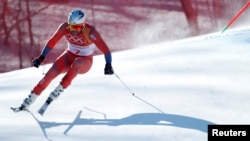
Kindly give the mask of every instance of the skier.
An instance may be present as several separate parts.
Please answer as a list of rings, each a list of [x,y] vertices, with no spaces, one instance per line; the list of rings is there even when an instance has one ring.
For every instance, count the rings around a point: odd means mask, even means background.
[[[114,72],[111,64],[112,60],[111,52],[110,50],[96,29],[91,25],[86,22],[86,17],[84,11],[79,9],[75,9],[70,12],[68,16],[68,20],[59,25],[59,26],[55,32],[45,45],[42,51],[40,56],[36,59],[32,60],[33,66],[38,68],[45,58],[50,51],[63,36],[65,37],[68,43],[68,47],[55,61],[52,66],[45,75],[33,89],[26,99],[24,99],[20,107],[17,108],[16,111],[27,110],[33,102],[34,103],[38,96],[45,90],[52,80],[60,74],[65,73],[64,77],[61,80],[59,85],[50,94],[47,101],[51,102],[56,99],[57,99],[60,94],[70,85],[72,81],[78,74],[82,74],[87,73],[90,69],[92,65],[93,59],[93,53],[96,47],[103,53],[106,63],[104,70],[104,75],[112,75]]]

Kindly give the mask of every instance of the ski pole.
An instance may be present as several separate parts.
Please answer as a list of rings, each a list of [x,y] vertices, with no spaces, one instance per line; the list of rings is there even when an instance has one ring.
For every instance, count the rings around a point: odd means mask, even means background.
[[[229,26],[231,26],[242,13],[247,9],[250,4],[250,0],[249,2],[247,2],[239,12],[234,16],[222,30],[222,33],[227,30]]]
[[[118,75],[114,73],[114,74],[122,84],[126,87],[129,92],[130,90],[130,93],[134,96],[135,95],[126,84],[122,81]]]
[[[45,65],[43,65],[43,67],[42,74],[45,75]]]
[[[150,106],[158,111],[162,113],[164,113],[164,112],[155,106],[150,103],[135,95],[126,84],[122,81],[118,75],[114,73],[114,74],[119,80],[130,92],[133,96],[141,101],[146,104]]]

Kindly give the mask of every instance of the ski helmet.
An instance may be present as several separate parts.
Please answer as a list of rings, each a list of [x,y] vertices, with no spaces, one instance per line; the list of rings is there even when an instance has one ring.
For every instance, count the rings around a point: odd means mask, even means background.
[[[74,9],[76,10],[73,10],[69,13],[68,18],[68,24],[73,24],[71,25],[78,24],[83,24],[85,22],[86,18],[85,19],[85,14],[82,10],[78,9]]]

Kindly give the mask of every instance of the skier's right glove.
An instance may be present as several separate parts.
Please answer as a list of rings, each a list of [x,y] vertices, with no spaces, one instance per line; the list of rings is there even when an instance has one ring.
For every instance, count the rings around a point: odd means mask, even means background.
[[[33,66],[37,68],[39,68],[40,64],[42,63],[45,58],[45,57],[41,55],[40,57],[33,60],[32,61]]]

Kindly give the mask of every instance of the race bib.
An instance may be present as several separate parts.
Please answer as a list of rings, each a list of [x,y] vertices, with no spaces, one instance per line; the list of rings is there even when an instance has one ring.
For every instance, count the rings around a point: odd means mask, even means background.
[[[96,47],[94,43],[91,44],[87,46],[81,46],[69,43],[68,44],[68,50],[72,53],[76,55],[83,56],[88,56],[94,53]]]

